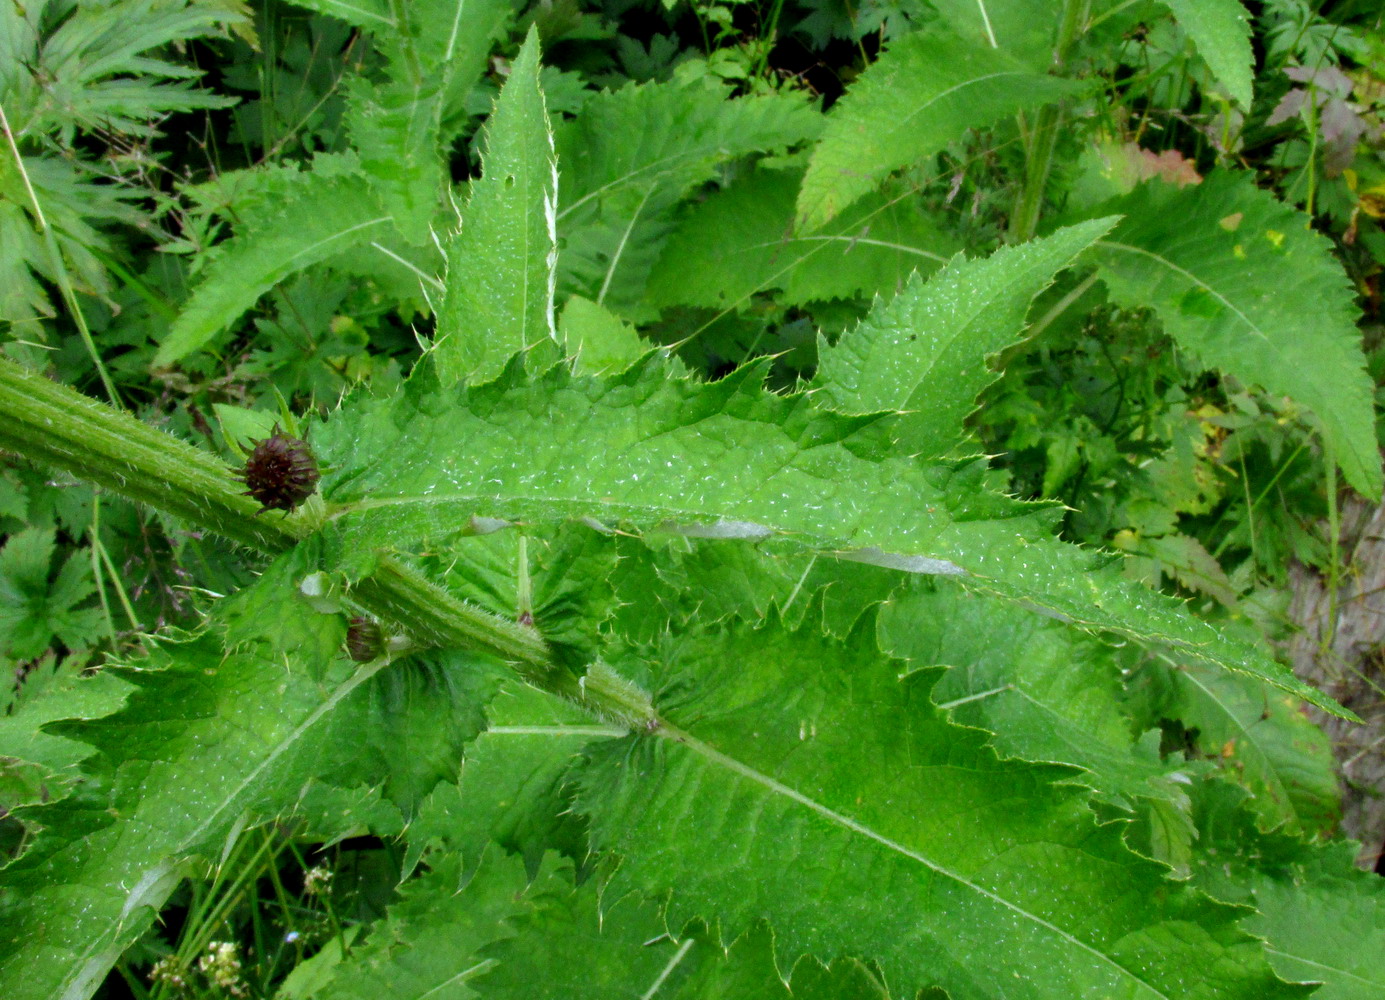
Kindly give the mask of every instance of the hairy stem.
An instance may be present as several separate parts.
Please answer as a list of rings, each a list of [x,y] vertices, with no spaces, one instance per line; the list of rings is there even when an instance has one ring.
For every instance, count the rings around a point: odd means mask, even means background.
[[[314,523],[299,514],[258,513],[259,504],[241,493],[242,485],[219,459],[0,356],[0,448],[61,469],[132,500],[146,503],[239,543],[270,554],[287,550],[314,531]],[[634,727],[649,723],[654,714],[647,701],[629,690],[627,683],[603,673],[580,679],[555,661],[540,633],[530,626],[506,620],[458,599],[400,561],[383,556],[375,572],[352,588],[351,598],[372,613],[395,622],[421,644],[460,646],[490,653],[512,664],[525,681],[581,704],[600,716]]]

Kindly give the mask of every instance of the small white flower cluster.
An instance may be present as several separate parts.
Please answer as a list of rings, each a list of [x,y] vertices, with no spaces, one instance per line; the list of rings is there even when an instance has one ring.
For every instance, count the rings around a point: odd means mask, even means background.
[[[304,893],[310,895],[319,895],[327,891],[330,886],[333,873],[327,866],[319,866],[306,871],[304,878]]]
[[[184,974],[185,970],[176,956],[169,955],[159,959],[150,970],[149,977],[151,983],[165,983],[174,989],[180,991],[186,988],[187,984]]]
[[[208,947],[208,953],[198,960],[198,970],[207,976],[214,985],[228,992],[235,997],[244,997],[248,995],[247,987],[240,977],[241,962],[237,953],[237,945],[232,942],[211,942]]]

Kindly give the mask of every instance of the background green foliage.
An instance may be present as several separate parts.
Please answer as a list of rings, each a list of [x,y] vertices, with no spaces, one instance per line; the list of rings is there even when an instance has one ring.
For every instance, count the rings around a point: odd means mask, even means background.
[[[1374,3],[1192,2],[609,0],[241,3],[237,0],[38,0],[0,5],[0,328],[5,355],[234,463],[277,422],[308,437],[325,470],[298,545],[275,559],[22,458],[18,440],[0,470],[0,658],[14,679],[0,695],[0,982],[11,996],[853,997],[1302,996],[1365,998],[1385,989],[1385,892],[1335,836],[1340,804],[1329,746],[1300,699],[1333,705],[1274,662],[1266,641],[1284,635],[1291,560],[1335,578],[1338,481],[1376,502],[1383,491],[1377,432],[1379,275],[1385,262],[1385,28]],[[356,664],[341,652],[353,590],[398,557],[462,600],[543,635],[556,679],[527,687],[488,652],[425,647],[410,622],[388,623],[390,656]],[[634,686],[638,713],[593,712],[551,693],[582,676]]]

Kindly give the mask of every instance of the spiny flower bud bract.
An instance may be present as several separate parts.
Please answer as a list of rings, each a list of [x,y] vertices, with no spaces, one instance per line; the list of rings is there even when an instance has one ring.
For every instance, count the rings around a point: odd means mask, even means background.
[[[310,448],[305,441],[285,435],[276,423],[271,437],[258,441],[251,441],[253,449],[240,476],[247,486],[244,494],[258,501],[264,510],[273,509],[291,511],[313,494],[320,476],[317,464]]]

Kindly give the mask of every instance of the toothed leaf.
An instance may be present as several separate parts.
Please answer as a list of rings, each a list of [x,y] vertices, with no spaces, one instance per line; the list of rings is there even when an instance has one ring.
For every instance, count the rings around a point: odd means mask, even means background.
[[[1276,980],[1255,939],[1235,928],[1238,912],[1166,879],[1162,865],[1139,858],[1124,845],[1119,825],[1099,825],[1064,767],[1001,761],[985,744],[985,734],[949,724],[928,698],[938,672],[908,670],[878,653],[870,620],[842,644],[805,628],[790,634],[773,618],[759,630],[743,627],[672,637],[651,666],[663,685],[655,704],[668,724],[657,732],[591,746],[577,804],[590,820],[595,843],[621,857],[604,894],[614,898],[629,890],[666,897],[669,927],[699,917],[736,936],[763,918],[773,923],[781,966],[809,956],[871,955],[894,993],[909,996],[921,987],[940,986],[955,1000],[1070,998],[1086,994],[1136,997],[1235,998],[1296,997],[1308,991]]]
[[[498,375],[512,355],[541,343],[559,344],[553,311],[556,256],[557,169],[551,132],[539,78],[539,44],[536,30],[531,29],[486,125],[481,179],[474,182],[457,231],[449,245],[445,296],[439,309],[433,354],[444,384],[462,380],[487,381]]]
[[[1200,362],[1303,405],[1321,421],[1324,435],[1349,484],[1370,498],[1380,498],[1382,487],[1381,463],[1374,429],[1372,385],[1365,371],[1353,291],[1325,238],[1309,229],[1306,218],[1257,187],[1247,175],[1220,170],[1198,185],[1181,188],[1149,181],[1127,196],[1103,206],[1102,211],[1122,213],[1126,218],[1092,254],[1115,302],[1131,307],[1153,307],[1168,333]]]
[[[1085,92],[1087,84],[1038,72],[1016,58],[977,40],[964,40],[940,28],[931,27],[897,40],[863,71],[829,116],[826,130],[814,150],[797,203],[799,229],[806,233],[816,231],[857,199],[875,189],[890,172],[918,163],[964,137],[966,130],[990,125],[1007,116]]]
[[[335,507],[331,532],[334,557],[351,574],[368,569],[379,546],[405,546],[470,530],[476,519],[547,523],[581,519],[609,530],[655,530],[750,541],[782,537],[827,554],[905,571],[948,576],[979,591],[1014,600],[1082,625],[1173,645],[1185,653],[1258,676],[1333,711],[1343,711],[1256,650],[1187,615],[1178,603],[1121,578],[1106,556],[1052,539],[1050,508],[1015,501],[986,489],[982,463],[925,463],[897,457],[889,419],[825,414],[805,395],[782,397],[762,388],[759,368],[746,368],[714,385],[669,378],[651,363],[615,378],[574,377],[560,367],[532,380],[519,374],[483,387],[441,389],[420,375],[405,392],[385,398],[358,397],[312,433],[327,469],[321,492]]]

